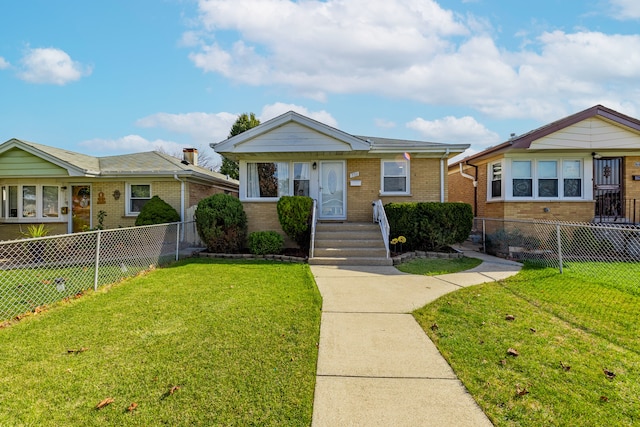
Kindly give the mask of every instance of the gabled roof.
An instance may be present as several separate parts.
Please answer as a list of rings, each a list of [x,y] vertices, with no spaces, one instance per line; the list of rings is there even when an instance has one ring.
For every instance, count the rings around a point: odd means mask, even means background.
[[[21,140],[13,138],[0,145],[0,155],[7,151],[16,148],[22,150],[56,165],[68,171],[69,175],[74,176],[94,176],[100,174],[100,170],[98,158],[66,150]]]
[[[369,151],[370,145],[365,141],[352,135],[302,115],[293,111],[290,111],[272,119],[242,133],[227,139],[218,143],[210,144],[215,151],[221,153],[233,152],[239,146],[250,140],[254,139],[275,129],[290,123],[295,123],[342,142],[349,145],[353,151]]]
[[[470,146],[466,144],[443,144],[430,142],[359,136],[352,135],[292,111],[290,111],[240,134],[217,143],[211,144],[215,151],[229,157],[233,158],[240,154],[264,153],[267,148],[270,153],[331,153],[335,154],[360,153],[380,154],[409,152],[414,153],[433,153],[454,155],[462,152]],[[275,148],[271,145],[260,144],[248,145],[271,132],[277,132],[278,129],[295,124],[314,131],[326,137],[326,143],[322,141],[310,147],[308,143],[295,144],[297,141],[279,141],[279,147]]]
[[[172,156],[155,151],[102,157],[95,157],[62,149],[15,139],[12,139],[0,145],[0,154],[15,148],[23,150],[67,170],[70,176],[81,176],[106,178],[123,175],[130,176],[171,175],[178,175],[182,177],[192,177],[207,180],[225,181],[230,184],[237,184],[236,180],[230,179],[219,173],[192,164]]]
[[[595,106],[566,117],[545,125],[497,145],[465,158],[453,164],[449,165],[450,168],[460,163],[467,162],[513,149],[529,149],[532,143],[551,134],[588,119],[593,118],[599,118],[609,122],[631,130],[640,133],[640,120],[623,114],[601,105],[595,105]]]

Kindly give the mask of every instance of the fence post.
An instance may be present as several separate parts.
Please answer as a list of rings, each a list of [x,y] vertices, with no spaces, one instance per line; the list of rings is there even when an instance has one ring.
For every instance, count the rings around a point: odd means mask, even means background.
[[[558,253],[559,267],[559,271],[562,275],[563,271],[563,260],[562,253],[561,232],[561,228],[559,223],[557,223],[556,226],[557,237]]]
[[[180,222],[177,223],[176,240],[176,248],[175,261],[178,261],[179,259],[179,253],[180,235]]]
[[[482,237],[483,249],[483,253],[487,254],[486,253],[486,226],[485,219],[482,219]]]
[[[97,291],[98,285],[99,270],[100,258],[100,251],[101,231],[99,230],[97,231],[96,252],[95,264],[94,275],[94,291]]]

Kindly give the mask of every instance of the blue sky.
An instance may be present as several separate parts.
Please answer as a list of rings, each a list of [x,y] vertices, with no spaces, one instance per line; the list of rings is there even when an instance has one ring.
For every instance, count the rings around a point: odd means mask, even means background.
[[[507,140],[511,132],[519,134],[599,103],[634,117],[640,117],[640,3],[636,0],[540,0],[529,2],[506,0],[119,0],[85,1],[28,0],[5,2],[0,6],[0,142],[16,138],[99,156],[160,149],[174,154],[187,146],[209,151],[208,144],[225,139],[238,113],[254,112],[263,122],[291,109],[353,134],[452,143],[470,143],[474,152]]]

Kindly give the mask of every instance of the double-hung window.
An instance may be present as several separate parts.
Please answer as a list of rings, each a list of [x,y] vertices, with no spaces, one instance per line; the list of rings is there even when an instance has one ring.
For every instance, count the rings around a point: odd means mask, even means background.
[[[538,175],[538,197],[543,198],[554,198],[558,197],[559,183],[558,178],[557,161],[553,160],[537,161]]]
[[[32,220],[37,220],[56,219],[61,215],[59,210],[61,198],[60,193],[60,187],[55,185],[8,185],[1,188],[2,193],[1,208],[0,214],[3,218],[21,220],[19,219]]]
[[[533,195],[532,162],[530,161],[512,161],[512,173],[513,197],[532,197]]]
[[[151,198],[151,184],[127,184],[127,215],[135,215],[139,214],[142,208]]]
[[[579,160],[564,160],[562,168],[563,182],[563,193],[564,197],[569,198],[582,197],[582,162]]]
[[[382,193],[389,194],[409,194],[409,175],[408,171],[409,167],[409,163],[405,158],[400,160],[382,160]]]
[[[293,163],[293,195],[302,196],[310,196],[310,172],[309,163]]]
[[[513,198],[551,199],[572,198],[581,198],[583,193],[583,164],[582,160],[564,159],[542,159],[538,160],[512,160],[511,165],[511,175],[512,189],[511,194]]]
[[[490,170],[490,181],[491,185],[490,190],[490,198],[502,198],[502,163],[498,162],[490,165],[489,172]]]

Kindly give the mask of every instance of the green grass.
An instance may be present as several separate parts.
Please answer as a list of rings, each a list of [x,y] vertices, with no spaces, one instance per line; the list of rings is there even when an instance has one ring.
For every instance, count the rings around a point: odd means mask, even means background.
[[[403,272],[412,274],[433,276],[434,275],[448,274],[471,269],[479,265],[482,261],[476,258],[461,257],[463,258],[444,259],[440,258],[427,258],[415,259],[405,263],[396,266],[397,269]]]
[[[501,283],[489,283],[464,289],[445,296],[415,312],[415,317],[435,343],[473,396],[494,423],[499,426],[579,425],[599,425],[616,426],[637,425],[640,421],[640,406],[637,402],[640,390],[640,296],[622,289],[605,275],[585,277],[586,267],[574,264],[561,276],[557,270],[528,267],[517,275]],[[509,348],[517,350],[520,355],[514,357],[507,354]],[[614,371],[615,377],[609,380],[603,370]],[[515,320],[506,320],[507,314],[515,316]]]
[[[311,420],[319,332],[321,300],[307,265],[298,264],[197,260],[184,261],[122,283],[31,317],[0,331],[0,425],[141,425],[309,425]],[[101,410],[94,409],[98,403],[109,396],[115,401]],[[126,410],[134,401],[139,406],[132,413]],[[73,353],[67,351],[83,348],[87,351]],[[168,392],[175,386],[181,387],[172,394]]]

